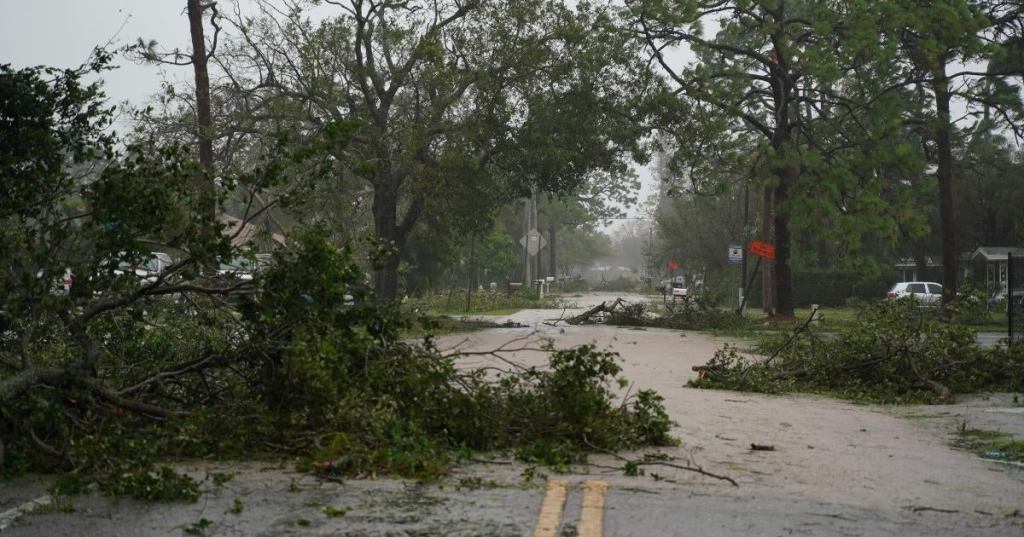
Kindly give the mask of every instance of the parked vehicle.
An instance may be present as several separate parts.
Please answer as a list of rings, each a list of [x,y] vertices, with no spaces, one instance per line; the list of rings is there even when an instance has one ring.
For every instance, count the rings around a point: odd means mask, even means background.
[[[232,278],[244,281],[249,281],[253,279],[254,275],[267,269],[270,263],[271,257],[269,254],[256,254],[254,258],[243,256],[239,256],[232,259],[226,263],[221,263],[217,272],[218,276],[226,278]]]
[[[942,294],[942,285],[934,282],[901,282],[894,285],[889,291],[887,295],[887,299],[897,299],[907,297],[911,297],[922,304],[929,305],[936,305],[941,302]]]
[[[659,282],[657,289],[662,295],[671,296],[673,292],[673,289],[681,288],[685,288],[685,276],[676,276],[669,279],[664,279]]]
[[[132,273],[139,278],[141,283],[150,283],[155,282],[158,276],[168,268],[173,262],[169,254],[162,252],[151,252],[150,256],[145,259],[140,265],[133,265],[127,262],[119,262],[117,267],[112,273],[117,276],[122,276],[125,274]]]

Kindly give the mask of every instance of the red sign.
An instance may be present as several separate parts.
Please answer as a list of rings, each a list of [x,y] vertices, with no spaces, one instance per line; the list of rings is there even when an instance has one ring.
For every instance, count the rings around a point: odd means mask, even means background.
[[[677,270],[680,268],[679,267],[678,263],[673,260],[669,260],[668,263],[668,268],[671,270]]]
[[[771,244],[761,241],[755,240],[750,243],[748,250],[753,254],[769,261],[775,260],[775,246]]]

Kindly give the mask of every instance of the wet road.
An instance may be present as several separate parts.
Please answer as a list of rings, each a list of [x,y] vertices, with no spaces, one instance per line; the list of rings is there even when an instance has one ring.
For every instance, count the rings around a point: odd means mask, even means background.
[[[199,478],[213,471],[235,473],[235,478],[218,488],[207,483],[207,493],[195,504],[149,505],[89,496],[26,515],[1,535],[30,536],[332,535],[347,536],[695,536],[807,535],[1024,536],[1024,470],[988,462],[948,446],[951,432],[962,422],[981,428],[998,428],[1024,439],[1024,414],[1008,396],[973,398],[955,406],[873,407],[811,396],[772,396],[685,388],[694,364],[704,363],[725,340],[698,333],[599,326],[575,327],[545,324],[563,311],[523,311],[510,317],[528,328],[490,330],[440,338],[439,346],[490,350],[514,337],[549,337],[563,347],[593,342],[621,353],[625,375],[636,383],[632,389],[653,388],[663,394],[681,446],[657,451],[677,461],[736,479],[737,485],[669,467],[645,466],[643,475],[625,476],[622,460],[602,454],[562,475],[493,455],[489,461],[463,465],[441,483],[427,485],[393,480],[322,482],[291,469],[289,464],[200,465],[183,468]],[[43,492],[43,484],[23,480],[0,485],[0,514]],[[616,296],[590,295],[574,298],[582,308]],[[520,352],[512,358],[527,364],[543,363],[543,355]],[[750,451],[753,442],[774,445],[775,451]],[[480,357],[464,361],[464,367],[487,365]],[[623,453],[626,458],[641,459],[645,453]]]
[[[551,481],[489,483],[479,488],[460,486],[457,478],[442,486],[388,480],[339,482],[320,482],[286,469],[235,467],[238,477],[221,487],[209,491],[197,504],[142,504],[129,500],[115,502],[99,497],[79,498],[74,505],[75,512],[50,511],[29,515],[1,534],[25,537],[75,537],[85,535],[117,537],[202,535],[213,536],[289,536],[460,537],[483,536],[501,537],[736,536],[787,535],[953,536],[1020,536],[1024,528],[1021,518],[1002,513],[946,512],[923,506],[915,509],[872,509],[768,495],[741,493],[722,494],[713,487],[673,487],[636,479],[626,484],[569,476],[551,476]],[[562,498],[552,495],[552,488],[564,490]]]

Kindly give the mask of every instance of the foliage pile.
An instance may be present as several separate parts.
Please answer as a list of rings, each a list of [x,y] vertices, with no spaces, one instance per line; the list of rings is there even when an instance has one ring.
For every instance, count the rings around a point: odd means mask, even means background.
[[[750,320],[732,311],[681,305],[669,308],[664,314],[659,315],[650,313],[648,304],[643,302],[623,304],[609,315],[606,322],[613,325],[675,329],[682,330],[737,330],[751,327]]]
[[[57,384],[9,401],[0,420],[0,435],[7,447],[5,467],[15,471],[60,469],[96,478],[102,491],[151,499],[186,499],[194,497],[195,483],[156,464],[167,457],[226,458],[279,454],[298,455],[317,471],[353,475],[384,473],[428,479],[444,472],[454,450],[512,450],[525,459],[561,465],[583,457],[590,444],[613,450],[671,443],[669,420],[656,393],[642,391],[622,404],[613,403],[612,386],[621,370],[614,355],[586,347],[552,352],[550,369],[512,370],[492,379],[482,371],[464,371],[455,367],[456,356],[444,356],[428,340],[419,345],[400,340],[401,317],[396,308],[375,303],[359,291],[362,273],[345,252],[336,250],[318,235],[308,235],[292,250],[276,253],[273,265],[238,308],[240,315],[203,309],[189,312],[176,302],[159,303],[111,317],[103,325],[109,346],[120,350],[102,364],[102,380],[112,393],[132,398],[134,409],[76,383]],[[54,340],[48,351],[57,352],[66,342]]]
[[[910,298],[896,301],[881,301],[867,305],[860,314],[858,321],[842,328],[832,337],[821,337],[806,331],[792,336],[779,335],[762,342],[755,351],[769,358],[744,356],[734,347],[728,346],[718,351],[708,363],[705,378],[690,382],[692,386],[774,393],[792,391],[824,392],[852,398],[892,402],[949,400],[953,394],[987,390],[1018,390],[1024,388],[1024,348],[984,350],[977,345],[975,331],[965,326],[948,323],[942,310],[923,308]]]

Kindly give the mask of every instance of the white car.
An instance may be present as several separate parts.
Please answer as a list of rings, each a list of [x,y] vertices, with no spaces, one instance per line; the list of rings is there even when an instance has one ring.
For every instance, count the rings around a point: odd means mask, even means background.
[[[265,271],[270,265],[272,258],[269,254],[257,254],[252,258],[245,256],[238,256],[225,263],[221,263],[217,272],[218,276],[246,281],[251,281],[255,274]]]
[[[129,273],[134,273],[141,283],[152,283],[156,281],[159,275],[165,271],[173,262],[172,258],[167,254],[163,252],[151,252],[149,256],[145,257],[140,265],[136,266],[124,261],[118,263],[118,267],[112,272],[116,276],[122,276]]]
[[[910,296],[921,303],[931,305],[940,303],[942,296],[942,285],[934,282],[901,282],[894,285],[889,291],[887,295],[887,299],[897,299]]]
[[[674,288],[675,289],[685,288],[685,276],[676,276],[672,278],[661,280],[658,285],[657,290],[662,294],[668,296],[672,296]]]

